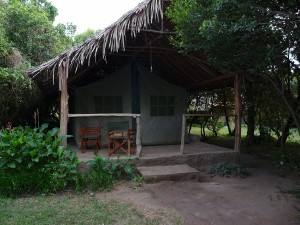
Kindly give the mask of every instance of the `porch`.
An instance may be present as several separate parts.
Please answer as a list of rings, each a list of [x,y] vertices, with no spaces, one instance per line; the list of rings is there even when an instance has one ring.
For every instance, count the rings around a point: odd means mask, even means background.
[[[142,151],[137,164],[139,166],[149,166],[168,165],[187,164],[194,168],[200,170],[204,170],[208,166],[216,163],[223,162],[237,162],[239,159],[239,152],[234,150],[204,143],[197,141],[189,144],[185,144],[184,150],[184,154],[180,153],[181,144],[174,145],[146,146],[142,147]],[[74,143],[69,143],[70,148],[77,153],[80,162],[86,162],[94,158],[94,148],[92,147],[88,149],[85,153],[81,153],[81,151]],[[108,148],[103,148],[97,153],[104,157],[108,157]],[[116,160],[117,158],[124,159],[127,155],[121,153],[118,155],[114,155],[110,157],[112,160]],[[133,155],[130,157],[134,158],[137,157]]]

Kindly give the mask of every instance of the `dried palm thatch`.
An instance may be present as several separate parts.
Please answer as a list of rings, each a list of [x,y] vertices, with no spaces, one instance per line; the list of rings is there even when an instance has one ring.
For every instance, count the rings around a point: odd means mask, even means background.
[[[67,70],[75,70],[75,74],[78,69],[86,63],[90,64],[92,58],[99,59],[99,54],[105,61],[106,57],[107,51],[114,52],[121,50],[125,51],[126,34],[129,30],[134,38],[142,29],[146,29],[149,25],[155,21],[158,22],[163,18],[163,0],[146,0],[142,2],[135,8],[124,15],[117,21],[102,31],[92,37],[83,43],[66,51],[55,58],[40,65],[40,66],[33,68],[27,70],[27,74],[33,79],[42,74],[52,74],[53,82],[59,66],[65,61],[67,65]]]

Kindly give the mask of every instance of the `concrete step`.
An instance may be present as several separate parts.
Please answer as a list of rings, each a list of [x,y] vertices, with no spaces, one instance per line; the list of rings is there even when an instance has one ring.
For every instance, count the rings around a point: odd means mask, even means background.
[[[200,177],[200,172],[186,164],[179,164],[181,165],[161,166],[140,167],[136,167],[144,178],[145,182],[150,183],[162,181],[186,181],[186,180],[198,182]]]

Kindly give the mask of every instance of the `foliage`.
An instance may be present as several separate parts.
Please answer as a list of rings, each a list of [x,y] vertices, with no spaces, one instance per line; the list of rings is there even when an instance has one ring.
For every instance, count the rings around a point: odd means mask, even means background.
[[[75,45],[73,40],[76,30],[76,25],[75,25],[71,23],[64,24],[58,23],[54,29],[55,39],[55,51],[54,56],[58,53],[64,52],[65,50],[70,48]]]
[[[212,131],[215,136],[219,135],[218,134],[218,131],[224,127],[224,124],[221,122],[219,122],[220,117],[212,117],[214,118],[210,118],[208,121],[207,126],[208,130]]]
[[[78,177],[77,164],[78,166],[78,160],[75,153],[64,149],[59,143],[68,137],[57,137],[59,129],[55,128],[46,132],[47,124],[44,124],[39,128],[32,129],[28,127],[17,127],[12,133],[5,129],[0,132],[0,184],[0,195],[9,196],[13,196],[22,194],[39,192],[44,193],[54,192],[66,188],[67,186],[76,184]]]
[[[88,179],[87,182],[91,184],[93,190],[99,189],[105,191],[111,189],[114,183],[115,179],[128,179],[132,178],[135,174],[134,167],[135,169],[135,162],[138,158],[132,159],[128,156],[122,160],[118,159],[115,161],[108,158],[104,158],[97,154],[94,159],[89,161],[88,163],[91,167],[91,169],[87,175]]]
[[[19,70],[15,69],[7,68],[0,67],[0,106],[1,110],[0,119],[0,127],[5,125],[8,121],[12,121],[15,123],[12,125],[21,124],[29,124],[32,120],[33,111],[37,108],[42,98],[42,95],[36,85],[25,75]]]
[[[78,45],[82,43],[86,40],[92,36],[97,32],[99,31],[95,31],[91,29],[87,29],[86,31],[80,34],[77,34],[74,38],[74,45]]]
[[[31,125],[33,113],[38,107],[41,112],[41,120],[52,122],[54,117],[47,114],[54,110],[53,104],[41,104],[42,95],[35,84],[25,75],[25,70],[32,65],[37,65],[54,57],[69,48],[73,46],[73,37],[76,30],[76,26],[72,24],[59,24],[55,27],[53,23],[57,14],[57,9],[47,0],[29,0],[25,1],[9,0],[0,0],[0,97],[0,126],[5,125],[8,121],[12,121],[16,124],[23,125]]]
[[[50,3],[44,0],[36,1],[18,1],[14,0],[6,1],[1,0],[1,5],[0,14],[2,15],[2,19],[1,23],[3,31],[1,33],[1,25],[0,28],[0,37],[4,35],[5,41],[9,43],[20,52],[31,64],[36,65],[48,60],[67,48],[71,47],[72,39],[68,37],[66,33],[58,32],[58,28],[54,27],[53,24],[54,20],[57,15],[57,9]]]
[[[192,0],[175,0],[172,4],[168,11],[168,16],[175,25],[177,34],[173,42],[181,48],[188,50],[193,50],[197,49],[206,50],[210,52],[209,60],[216,66],[225,70],[229,70],[234,72],[246,69],[256,70],[268,66],[270,60],[274,60],[279,55],[285,51],[289,43],[284,39],[286,34],[292,31],[293,29],[294,33],[290,34],[291,38],[299,32],[294,26],[299,18],[299,6],[296,1],[290,0],[285,3],[282,1],[276,1],[244,0],[240,1],[230,0],[206,0],[202,1]],[[281,44],[285,46],[279,45],[280,41],[284,41]],[[285,26],[283,22],[287,22]]]
[[[295,189],[285,190],[280,190],[281,193],[294,195],[296,198],[300,199],[300,188],[293,188]]]
[[[136,190],[142,187],[143,185],[144,177],[140,175],[137,175],[133,177],[131,181],[134,183],[131,187],[132,189]]]
[[[57,127],[47,131],[48,124],[44,124],[39,128],[17,127],[12,131],[4,128],[0,133],[0,196],[10,196],[12,197],[23,194],[40,193],[50,193],[65,189],[68,187],[81,191],[91,187],[92,190],[97,190],[106,191],[111,189],[116,179],[130,179],[136,175],[135,162],[138,158],[132,159],[128,156],[124,159],[111,160],[110,158],[103,158],[97,154],[94,159],[88,162],[91,167],[90,171],[86,174],[78,172],[78,159],[73,151],[67,150],[60,146],[61,141],[65,140],[68,136],[57,137],[59,130]]]
[[[219,176],[230,177],[234,177],[238,176],[240,177],[244,177],[249,175],[248,170],[249,169],[245,168],[238,164],[223,162],[224,163],[219,163],[209,167],[209,171],[208,172],[214,176],[218,175]]]
[[[189,93],[188,99],[189,97],[188,113],[195,114],[209,114],[224,115],[225,121],[230,134],[231,134],[230,123],[230,118],[225,115],[232,114],[233,110],[232,102],[233,98],[231,87],[212,91],[205,91]],[[220,116],[215,116],[211,117],[205,116],[195,116],[188,118],[189,128],[189,133],[191,132],[192,126],[196,123],[200,124],[201,129],[200,130],[200,134],[203,140],[207,139],[206,131],[205,128],[208,128],[209,131],[213,132],[214,135],[217,136],[220,129],[224,127],[224,125],[221,121]]]
[[[298,149],[288,148],[290,149],[285,149],[273,148],[271,153],[272,155],[271,156],[273,160],[273,164],[275,168],[281,169],[285,169],[293,171],[300,175],[300,153]]]
[[[221,70],[225,72],[232,72],[240,75],[259,76],[265,76],[273,86],[273,93],[276,89],[281,96],[300,133],[300,71],[299,56],[300,30],[298,24],[300,17],[298,1],[293,0],[283,1],[276,0],[272,1],[250,0],[244,0],[240,1],[232,0],[176,0],[171,2],[171,7],[167,10],[167,15],[174,24],[176,31],[176,35],[171,38],[172,43],[183,51],[187,52],[189,51],[200,50],[207,53],[209,63]]]
[[[136,172],[135,164],[138,159],[139,158],[131,158],[130,155],[127,155],[125,159],[120,159],[118,155],[118,159],[114,161],[112,159],[111,166],[111,170],[116,178],[118,179],[122,178],[123,179],[130,179],[135,176]]]
[[[88,178],[89,180],[92,184],[92,189],[94,190],[99,189],[103,191],[105,191],[111,189],[114,183],[115,179],[111,170],[111,163],[109,158],[103,159],[100,155],[96,155],[94,159],[88,162],[88,165],[90,165],[91,169],[88,174]]]

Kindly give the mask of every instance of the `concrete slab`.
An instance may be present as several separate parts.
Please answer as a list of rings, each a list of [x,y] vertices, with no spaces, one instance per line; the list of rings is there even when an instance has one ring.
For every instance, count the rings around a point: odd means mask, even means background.
[[[162,181],[183,181],[185,180],[194,181],[198,182],[200,178],[200,172],[186,164],[179,164],[181,165],[161,166],[140,167],[136,167],[144,178],[145,182],[150,183]]]

